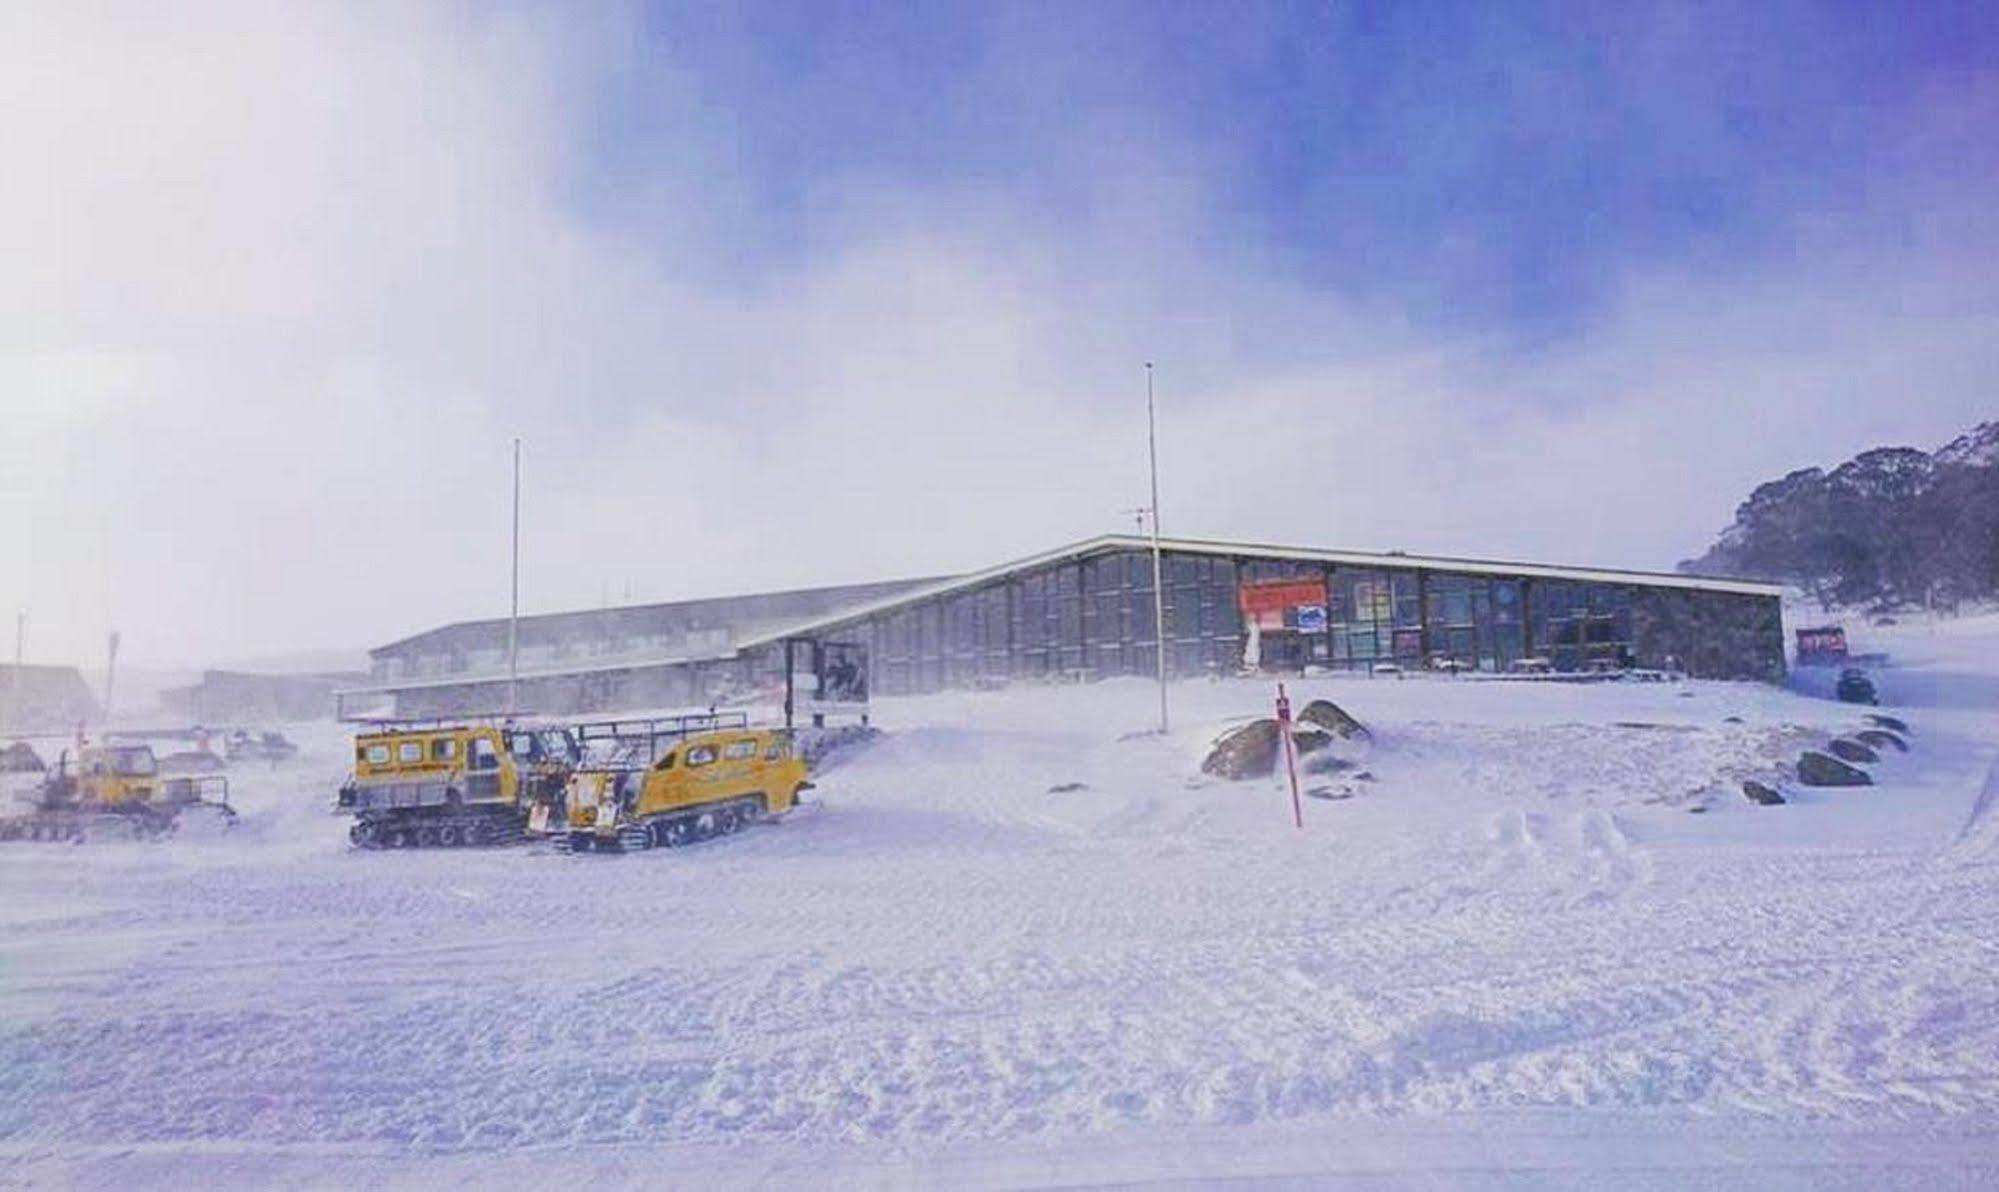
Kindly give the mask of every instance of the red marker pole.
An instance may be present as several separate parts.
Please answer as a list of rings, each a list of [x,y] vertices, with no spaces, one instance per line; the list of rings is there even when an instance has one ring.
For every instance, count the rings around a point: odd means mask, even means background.
[[[1297,754],[1293,735],[1290,703],[1283,684],[1277,684],[1276,715],[1284,757],[1287,767],[1294,813],[1294,826],[1302,831],[1302,807],[1297,769]]]

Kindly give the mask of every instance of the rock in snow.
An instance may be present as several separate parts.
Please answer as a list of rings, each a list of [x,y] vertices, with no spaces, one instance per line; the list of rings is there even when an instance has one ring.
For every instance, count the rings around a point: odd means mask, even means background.
[[[1294,726],[1292,734],[1295,747],[1300,757],[1322,750],[1334,739],[1330,734],[1313,729]]]
[[[1846,738],[1836,738],[1828,743],[1827,750],[1842,760],[1851,763],[1873,763],[1879,760],[1878,754],[1872,749],[1858,741]]]
[[[1868,714],[1867,719],[1874,725],[1905,735],[1910,734],[1910,729],[1906,722],[1894,716],[1882,714]]]
[[[1218,777],[1235,780],[1269,775],[1274,770],[1280,745],[1278,725],[1274,719],[1265,718],[1252,721],[1229,731],[1219,738],[1201,766],[1202,772]]]
[[[1859,786],[1872,785],[1873,781],[1868,773],[1837,758],[1821,752],[1808,750],[1803,753],[1797,764],[1799,780],[1807,786]]]
[[[1343,738],[1367,740],[1372,738],[1369,730],[1338,705],[1327,699],[1316,699],[1309,702],[1299,714],[1299,721],[1317,725]]]
[[[1280,731],[1276,719],[1262,718],[1232,729],[1219,738],[1201,767],[1202,772],[1222,778],[1239,779],[1267,776],[1275,771],[1280,755]],[[1301,757],[1323,749],[1333,739],[1330,734],[1316,729],[1293,727],[1293,740]]]
[[[1891,745],[1900,752],[1907,752],[1908,746],[1903,738],[1888,730],[1876,728],[1862,730],[1854,734],[1854,738],[1874,748]]]
[[[1742,781],[1742,790],[1747,798],[1760,805],[1782,805],[1787,801],[1776,789],[1762,782],[1752,779]]]

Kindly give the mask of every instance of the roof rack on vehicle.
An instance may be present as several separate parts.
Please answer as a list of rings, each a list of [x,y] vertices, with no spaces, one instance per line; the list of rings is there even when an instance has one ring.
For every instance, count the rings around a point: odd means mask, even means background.
[[[611,740],[653,740],[684,737],[699,732],[749,728],[748,713],[743,711],[681,714],[672,716],[579,722],[573,726],[580,742]]]
[[[470,724],[498,724],[524,727],[539,726],[545,719],[532,712],[468,712],[446,715],[415,717],[382,717],[358,718],[350,722],[378,731],[415,730],[442,728]]]
[[[587,752],[594,745],[609,743],[615,752],[609,756],[600,756],[586,763],[586,768],[600,770],[636,770],[648,768],[676,743],[696,734],[715,731],[744,730],[750,728],[748,712],[732,711],[582,723],[574,726],[578,742]]]

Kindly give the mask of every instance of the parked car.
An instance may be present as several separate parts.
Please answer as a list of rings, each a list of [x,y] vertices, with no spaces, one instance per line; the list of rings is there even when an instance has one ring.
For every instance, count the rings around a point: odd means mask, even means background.
[[[263,731],[253,735],[248,731],[239,730],[230,735],[225,742],[225,750],[230,760],[267,760],[273,762],[288,759],[297,753],[297,747],[279,732]]]
[[[1878,703],[1876,686],[1866,672],[1857,668],[1849,668],[1842,671],[1836,684],[1836,696],[1841,702],[1872,704]]]
[[[31,800],[46,776],[46,766],[34,749],[25,741],[16,741],[4,748],[0,748],[0,808],[21,799]]]

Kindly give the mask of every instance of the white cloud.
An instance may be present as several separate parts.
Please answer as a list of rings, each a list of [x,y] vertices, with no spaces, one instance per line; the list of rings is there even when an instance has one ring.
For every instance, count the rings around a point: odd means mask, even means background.
[[[715,254],[697,238],[732,218],[704,210],[704,171],[727,155],[728,127],[690,100],[680,138],[656,149],[686,163],[640,193],[648,217],[591,223],[563,202],[574,92],[616,35],[423,6],[213,9],[200,29],[147,16],[83,17],[58,6],[1,19],[0,136],[15,185],[0,188],[0,254],[19,283],[0,288],[0,380],[9,431],[0,455],[0,529],[29,547],[0,552],[0,599],[30,609],[37,658],[94,659],[114,623],[137,661],[189,663],[379,642],[444,620],[504,611],[508,439],[527,439],[526,602],[530,609],[709,593],[965,569],[1126,524],[1144,491],[1141,359],[1160,360],[1167,529],[1190,533],[1659,567],[1695,550],[1756,479],[1890,438],[1941,439],[1972,418],[1991,359],[1990,290],[1932,254],[1897,258],[1871,287],[1850,285],[1877,260],[1810,261],[1749,286],[1633,278],[1616,321],[1579,350],[1499,364],[1484,343],[1433,342],[1388,314],[1276,283],[1203,249],[1198,171],[1177,158],[1164,185],[1098,187],[1133,216],[1109,243],[1070,243],[984,198],[901,192],[861,178],[828,179],[818,192],[840,231],[803,264],[720,285],[676,275],[672,261]]]

